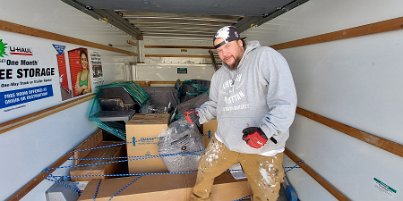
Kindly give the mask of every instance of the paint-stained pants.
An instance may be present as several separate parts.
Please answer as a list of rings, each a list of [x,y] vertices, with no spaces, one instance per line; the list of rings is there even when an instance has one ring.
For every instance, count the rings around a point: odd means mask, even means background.
[[[253,194],[251,199],[254,201],[276,201],[279,195],[280,186],[283,181],[284,171],[282,166],[283,158],[283,152],[272,157],[263,156],[254,154],[239,154],[241,153],[231,151],[225,147],[225,145],[214,138],[212,138],[207,148],[205,154],[200,158],[196,183],[192,192],[191,201],[209,201],[212,186],[215,178],[235,164],[240,163],[246,175]]]

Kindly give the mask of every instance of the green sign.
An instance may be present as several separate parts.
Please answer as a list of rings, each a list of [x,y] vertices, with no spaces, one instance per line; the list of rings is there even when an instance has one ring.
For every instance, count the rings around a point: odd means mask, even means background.
[[[177,74],[187,74],[187,68],[177,68]]]

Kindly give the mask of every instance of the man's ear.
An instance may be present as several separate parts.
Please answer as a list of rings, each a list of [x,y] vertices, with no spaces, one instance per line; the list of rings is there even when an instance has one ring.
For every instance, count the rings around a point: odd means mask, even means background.
[[[243,47],[243,41],[241,40],[237,40],[238,45],[241,47]]]

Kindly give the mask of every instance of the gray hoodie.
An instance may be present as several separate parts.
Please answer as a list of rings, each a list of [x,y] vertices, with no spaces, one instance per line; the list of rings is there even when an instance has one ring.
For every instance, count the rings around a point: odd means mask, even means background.
[[[271,151],[280,150],[284,149],[286,141],[289,136],[288,130],[294,120],[297,100],[295,87],[289,67],[285,59],[278,52],[271,48],[260,46],[259,41],[251,41],[247,43],[245,52],[236,70],[230,70],[225,64],[212,76],[209,94],[210,100],[206,102],[197,109],[200,117],[200,123],[204,123],[216,117],[218,122],[218,127],[215,135],[231,150],[242,153],[257,154],[264,154]],[[273,137],[278,141],[276,145],[270,139],[266,145],[258,149],[252,148],[243,141],[242,136],[242,130],[248,127],[260,127],[268,138]]]

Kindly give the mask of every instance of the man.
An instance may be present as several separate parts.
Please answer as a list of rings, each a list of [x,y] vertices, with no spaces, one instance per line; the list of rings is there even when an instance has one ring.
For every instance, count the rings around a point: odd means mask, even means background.
[[[251,41],[246,44],[240,37],[235,27],[227,26],[218,30],[212,41],[220,58],[223,62],[223,66],[213,75],[209,93],[209,100],[198,108],[184,112],[186,119],[191,123],[202,124],[216,117],[219,125],[214,136],[211,140],[205,153],[200,160],[198,170],[197,180],[192,192],[192,200],[209,200],[212,185],[215,178],[236,163],[240,163],[246,175],[253,194],[251,199],[255,201],[264,200],[272,201],[277,200],[281,182],[283,181],[284,172],[282,167],[283,153],[286,141],[289,137],[288,130],[294,119],[297,99],[293,79],[286,60],[277,52],[271,48],[260,46],[259,41]]]

